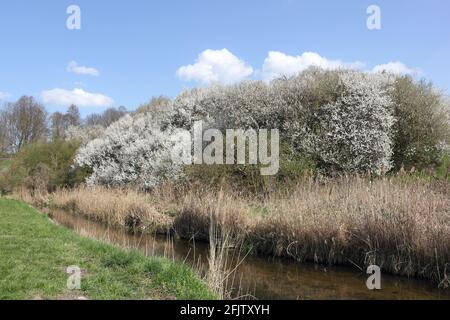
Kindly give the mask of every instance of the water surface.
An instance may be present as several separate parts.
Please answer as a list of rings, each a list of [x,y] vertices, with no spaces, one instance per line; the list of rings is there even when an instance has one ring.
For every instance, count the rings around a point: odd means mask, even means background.
[[[229,268],[236,271],[228,278],[227,286],[235,298],[278,299],[440,299],[450,300],[450,290],[439,290],[428,281],[387,275],[382,275],[382,290],[376,291],[369,291],[366,286],[367,275],[363,273],[356,267],[325,267],[307,263],[299,263],[285,259],[250,256],[244,257],[242,253],[231,250],[229,257]],[[91,221],[83,217],[73,215],[60,211],[52,213],[52,219],[56,222],[75,231],[80,235],[106,242],[128,249],[135,249],[139,250],[148,256],[161,256],[178,261],[186,262],[198,270],[206,272],[208,265],[208,246],[203,243],[197,243],[181,240],[174,240],[163,237],[141,234],[132,234],[123,230],[108,227],[102,223]]]

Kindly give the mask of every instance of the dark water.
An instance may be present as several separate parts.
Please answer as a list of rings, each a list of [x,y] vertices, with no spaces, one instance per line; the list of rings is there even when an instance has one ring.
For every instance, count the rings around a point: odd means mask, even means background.
[[[230,269],[235,271],[228,277],[227,286],[235,297],[263,299],[428,299],[441,299],[450,300],[450,290],[439,290],[426,280],[409,279],[387,275],[382,275],[382,290],[376,291],[369,291],[366,286],[367,275],[363,273],[357,268],[317,266],[313,264],[301,264],[293,261],[281,259],[250,256],[245,257],[231,250],[229,255]],[[78,234],[129,249],[137,249],[149,256],[163,256],[167,258],[188,263],[198,270],[207,270],[208,262],[208,246],[202,243],[196,243],[179,240],[173,241],[167,238],[148,235],[133,235],[123,230],[110,228],[100,223],[91,221],[79,216],[74,216],[60,211],[54,213],[52,217],[54,221],[68,228],[75,230]]]

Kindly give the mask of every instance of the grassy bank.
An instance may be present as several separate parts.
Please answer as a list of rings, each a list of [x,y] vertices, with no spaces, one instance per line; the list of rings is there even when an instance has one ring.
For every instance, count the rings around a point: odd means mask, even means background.
[[[0,198],[0,299],[73,299],[81,296],[90,299],[205,299],[213,297],[202,281],[198,279],[190,269],[183,265],[175,264],[164,259],[148,258],[136,252],[127,252],[112,246],[81,237],[62,227],[54,224],[45,216],[21,202]],[[68,291],[66,268],[73,265],[79,266],[82,270],[81,291]]]
[[[423,277],[433,281],[442,288],[450,286],[450,201],[448,183],[436,184],[415,179],[395,177],[372,180],[359,178],[349,178],[323,182],[306,181],[293,188],[273,193],[263,199],[243,196],[233,192],[215,192],[208,189],[196,188],[180,191],[173,188],[165,188],[151,194],[103,189],[81,189],[57,192],[53,197],[53,206],[109,223],[125,226],[130,225],[129,221],[142,230],[151,230],[161,221],[160,230],[171,228],[181,237],[208,241],[212,213],[216,221],[229,232],[258,254],[291,258],[301,261],[308,261],[325,264],[354,265],[362,269],[373,263],[382,267],[383,272],[410,277]]]

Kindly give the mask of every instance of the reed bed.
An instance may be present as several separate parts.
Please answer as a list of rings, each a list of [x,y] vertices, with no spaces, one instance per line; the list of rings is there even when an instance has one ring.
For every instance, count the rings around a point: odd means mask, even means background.
[[[53,207],[59,209],[82,215],[95,221],[100,221],[110,226],[127,228],[133,231],[157,233],[166,233],[170,230],[173,223],[173,218],[158,212],[153,205],[149,203],[149,199],[146,195],[130,189],[111,189],[100,187],[94,188],[81,188],[70,190],[60,190],[54,193],[51,197]]]
[[[227,245],[233,246],[242,244],[257,254],[284,257],[323,264],[352,265],[364,270],[368,265],[375,264],[380,266],[384,272],[398,275],[431,279],[443,288],[450,288],[450,198],[447,186],[437,188],[434,184],[418,180],[405,181],[396,177],[371,180],[366,178],[351,177],[324,181],[304,181],[294,187],[272,193],[264,198],[244,196],[236,192],[198,188],[178,190],[174,187],[146,194],[130,190],[114,190],[102,188],[89,189],[83,188],[68,191],[60,190],[53,195],[53,205],[58,208],[71,211],[106,223],[125,227],[136,226],[166,232],[170,229],[182,238],[209,241],[223,238],[222,233],[225,229]],[[214,212],[214,227],[211,218]]]

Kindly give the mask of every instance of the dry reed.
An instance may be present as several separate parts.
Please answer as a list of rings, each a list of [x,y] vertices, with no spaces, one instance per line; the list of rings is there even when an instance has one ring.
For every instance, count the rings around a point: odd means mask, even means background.
[[[59,190],[52,195],[52,205],[56,208],[82,215],[90,219],[103,222],[111,226],[128,228],[133,231],[145,231],[159,233],[167,233],[170,229],[173,223],[173,218],[158,212],[153,205],[149,202],[149,198],[144,194],[128,189],[112,189],[98,187],[94,188],[81,188],[70,190]]]
[[[228,245],[232,246],[241,241],[257,253],[325,264],[340,264],[357,265],[362,269],[371,264],[378,264],[384,272],[413,277],[421,277],[433,280],[441,287],[450,287],[450,198],[447,186],[436,188],[432,184],[417,180],[404,181],[398,178],[371,179],[354,177],[322,182],[311,181],[299,183],[295,188],[274,193],[263,199],[246,197],[232,192],[219,192],[197,188],[179,191],[174,188],[148,194],[143,194],[129,190],[114,190],[102,188],[59,191],[52,196],[54,206],[114,225],[126,227],[135,226],[165,232],[171,228],[183,238],[217,242],[213,248],[224,248],[217,241],[222,242],[226,233]],[[212,251],[211,261],[220,269],[223,262],[216,262],[221,252]],[[214,229],[210,220],[214,212]]]

